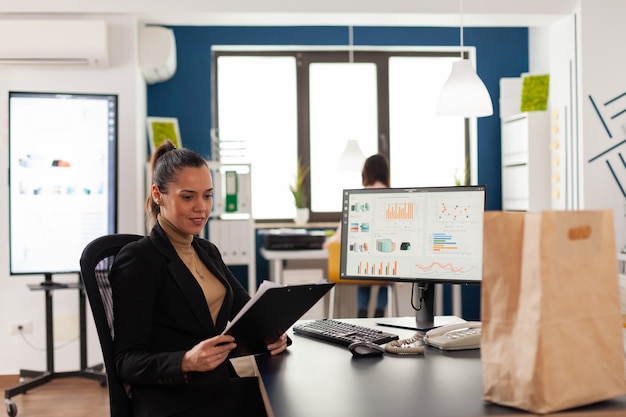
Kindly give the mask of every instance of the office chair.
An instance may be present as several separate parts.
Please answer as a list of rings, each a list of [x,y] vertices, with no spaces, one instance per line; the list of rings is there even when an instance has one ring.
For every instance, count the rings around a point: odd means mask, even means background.
[[[117,376],[114,364],[113,337],[113,307],[110,283],[108,275],[115,256],[126,245],[143,237],[139,235],[125,234],[113,234],[97,238],[88,244],[84,249],[80,259],[81,278],[92,312],[100,343],[107,375],[107,382],[109,394],[110,412],[111,417],[128,417],[132,416],[131,402],[123,383]]]
[[[340,255],[341,243],[338,241],[334,241],[329,243],[327,247],[328,255],[328,263],[327,267],[328,271],[328,281],[341,285],[356,285],[365,286],[382,285],[387,286],[388,295],[387,316],[394,317],[395,295],[393,283],[389,282],[364,280],[344,280],[340,279]],[[328,318],[334,318],[335,291],[336,285],[329,291],[329,303]]]

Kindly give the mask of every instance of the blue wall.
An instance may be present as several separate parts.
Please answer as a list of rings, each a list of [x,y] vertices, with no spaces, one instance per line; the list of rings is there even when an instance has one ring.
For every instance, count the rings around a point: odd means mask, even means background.
[[[184,145],[210,158],[211,154],[210,133],[212,125],[211,114],[211,46],[219,45],[348,45],[348,28],[343,26],[313,27],[196,27],[174,26],[177,50],[177,72],[171,80],[148,87],[148,116],[177,117],[179,121],[181,136]],[[499,102],[499,79],[505,77],[517,77],[528,70],[528,28],[464,28],[464,45],[477,47],[477,71],[489,90],[493,102],[494,116],[478,118],[478,183],[487,185],[487,210],[501,210],[501,160]],[[410,27],[354,27],[354,45],[393,46],[459,46],[459,28]],[[464,288],[464,317],[471,319],[478,318],[478,303],[480,288],[476,286]],[[257,265],[258,276],[262,279],[267,276],[263,265]]]
[[[346,27],[195,27],[172,27],[175,33],[177,48],[177,72],[171,80],[148,87],[148,116],[177,117],[180,125],[181,135],[184,145],[210,158],[211,102],[211,46],[216,45],[348,45],[348,31]],[[500,134],[499,105],[499,79],[503,77],[516,77],[528,70],[528,28],[464,28],[464,45],[477,47],[477,71],[491,93],[495,115],[478,119],[478,182],[488,186],[487,209],[494,210],[501,209]],[[355,27],[354,32],[354,45],[392,46],[459,46],[459,28],[399,27]]]

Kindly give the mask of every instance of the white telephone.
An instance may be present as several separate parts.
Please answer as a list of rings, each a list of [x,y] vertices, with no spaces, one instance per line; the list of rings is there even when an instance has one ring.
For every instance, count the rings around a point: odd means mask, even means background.
[[[477,321],[471,321],[469,322],[457,323],[445,325],[431,330],[426,333],[423,339],[425,343],[443,350],[452,350],[475,349],[480,347],[481,329],[481,322]]]

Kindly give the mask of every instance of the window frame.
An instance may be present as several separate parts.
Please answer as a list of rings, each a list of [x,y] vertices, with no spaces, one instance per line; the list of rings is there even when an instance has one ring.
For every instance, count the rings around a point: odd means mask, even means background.
[[[281,47],[274,49],[242,46],[237,48],[214,47],[212,51],[212,110],[213,132],[219,132],[218,107],[217,58],[224,56],[290,56],[296,58],[297,130],[297,156],[308,171],[304,183],[307,196],[307,207],[311,208],[310,179],[311,166],[310,157],[309,81],[309,64],[314,63],[373,63],[377,66],[378,116],[378,152],[385,154],[392,164],[390,156],[389,71],[389,57],[406,57],[443,58],[461,57],[458,50],[448,48],[421,50],[386,48],[361,47],[355,49],[312,47],[296,47],[292,49]],[[464,118],[465,171],[464,184],[471,184],[472,168],[470,128],[470,119]],[[309,223],[336,222],[340,220],[340,212],[318,212],[310,211]],[[274,223],[293,219],[254,219],[259,223]],[[465,58],[470,58],[467,50],[462,53]]]

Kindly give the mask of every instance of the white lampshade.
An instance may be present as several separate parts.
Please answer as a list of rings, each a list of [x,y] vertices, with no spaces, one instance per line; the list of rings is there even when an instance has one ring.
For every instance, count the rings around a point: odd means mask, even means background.
[[[339,160],[338,170],[343,171],[361,171],[365,159],[365,155],[360,148],[357,140],[348,140],[345,148]]]
[[[470,61],[466,59],[462,59],[453,63],[452,70],[439,95],[437,106],[437,114],[448,116],[476,117],[489,116],[493,114],[492,102],[488,91],[486,87],[474,70]]]

